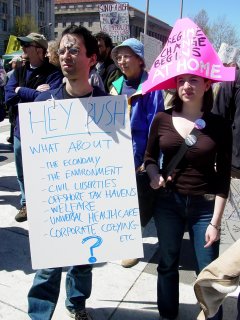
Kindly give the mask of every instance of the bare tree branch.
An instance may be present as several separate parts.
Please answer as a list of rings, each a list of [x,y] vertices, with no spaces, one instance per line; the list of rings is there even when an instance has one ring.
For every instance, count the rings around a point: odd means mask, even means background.
[[[238,35],[237,34],[235,27],[233,26],[227,21],[225,16],[219,17],[216,21],[211,24],[210,25],[209,18],[207,12],[203,9],[201,10],[200,10],[198,14],[191,19],[203,30],[203,31],[209,39],[216,51],[218,51],[221,45],[221,43],[225,42],[231,46],[239,47],[240,45],[240,39]]]

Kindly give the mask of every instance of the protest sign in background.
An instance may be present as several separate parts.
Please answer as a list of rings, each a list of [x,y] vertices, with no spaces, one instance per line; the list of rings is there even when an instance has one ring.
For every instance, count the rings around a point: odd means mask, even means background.
[[[20,104],[19,109],[21,128],[21,136],[24,176],[28,215],[31,255],[33,268],[42,268],[75,265],[129,258],[143,257],[143,253],[134,164],[127,102],[125,96],[105,97],[61,100]]]
[[[10,54],[19,50],[20,48],[20,42],[18,41],[16,36],[12,35],[11,36],[10,34],[8,43],[5,54]]]
[[[226,43],[222,43],[218,52],[218,54],[222,62],[226,64],[235,63],[237,63],[240,57],[240,49],[233,46],[231,46]]]
[[[129,20],[128,3],[113,3],[109,4],[105,4],[99,5],[100,20],[101,28],[102,31],[108,33],[112,39],[113,43],[118,43],[122,42],[130,37]]]
[[[144,45],[144,57],[147,71],[148,69],[149,71],[151,67],[154,62],[160,53],[162,49],[162,42],[159,40],[146,34],[140,33],[140,40]]]

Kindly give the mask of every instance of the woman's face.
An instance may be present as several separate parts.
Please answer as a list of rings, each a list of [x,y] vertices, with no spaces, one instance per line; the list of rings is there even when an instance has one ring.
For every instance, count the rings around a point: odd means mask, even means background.
[[[127,78],[128,79],[133,79],[138,78],[143,69],[143,63],[142,59],[133,52],[130,48],[126,47],[120,47],[118,50],[116,58],[118,65],[122,72]]]
[[[195,75],[189,74],[184,74],[186,75],[181,75],[176,77],[177,87],[178,94],[181,100],[185,103],[192,102],[199,103],[201,104],[203,99],[204,93],[209,89],[211,85],[211,81],[201,77]]]

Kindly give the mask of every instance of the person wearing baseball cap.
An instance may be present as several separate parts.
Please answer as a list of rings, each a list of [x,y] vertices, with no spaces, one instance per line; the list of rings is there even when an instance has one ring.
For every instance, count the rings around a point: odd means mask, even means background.
[[[153,119],[156,113],[164,110],[164,106],[162,92],[158,90],[145,95],[142,94],[142,83],[148,78],[148,74],[145,69],[144,48],[143,43],[134,38],[129,38],[116,47],[112,50],[112,58],[117,67],[119,67],[123,75],[112,83],[110,94],[115,95],[126,94],[128,99],[128,107],[130,118],[134,159],[139,195],[144,193],[140,191],[144,188],[139,178],[143,169],[143,159],[147,143],[149,130]],[[141,226],[145,228],[152,215],[151,216],[150,204],[147,209],[145,208],[143,199],[139,196],[140,210]],[[126,268],[129,268],[137,264],[139,260],[137,259],[123,259],[121,265]],[[148,199],[148,204],[150,203],[150,199]]]
[[[33,102],[41,92],[51,89],[57,88],[62,82],[63,74],[57,67],[50,63],[46,55],[48,46],[48,42],[44,35],[32,32],[26,36],[22,36],[17,38],[21,45],[23,52],[22,59],[26,59],[26,63],[19,68],[17,68],[9,79],[7,84],[5,87],[5,102],[10,111],[14,120],[15,127],[14,128],[14,151],[17,176],[21,192],[20,209],[15,218],[16,222],[22,222],[27,220],[27,211],[24,186],[24,180],[22,162],[21,150],[20,127],[18,113],[18,103]]]
[[[38,46],[47,50],[48,46],[48,42],[44,35],[43,35],[36,33],[30,33],[29,35],[21,37],[17,37],[17,38],[20,42],[21,46],[26,47],[34,45],[37,47]]]

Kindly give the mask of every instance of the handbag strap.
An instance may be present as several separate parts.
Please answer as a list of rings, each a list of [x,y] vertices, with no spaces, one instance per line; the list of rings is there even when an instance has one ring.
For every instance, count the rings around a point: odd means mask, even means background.
[[[197,139],[201,132],[196,128],[194,127],[190,133],[186,138],[180,147],[178,151],[175,155],[171,160],[167,166],[163,173],[163,176],[165,180],[170,176],[171,176],[178,164],[181,160],[188,149],[190,147],[196,143]]]

